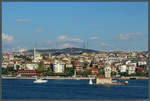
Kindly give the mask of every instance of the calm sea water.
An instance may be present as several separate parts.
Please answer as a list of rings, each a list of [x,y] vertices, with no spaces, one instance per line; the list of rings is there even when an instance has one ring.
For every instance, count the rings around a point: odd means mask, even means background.
[[[101,86],[92,86],[88,85],[89,80],[48,80],[48,83],[42,84],[34,84],[32,80],[10,79],[3,79],[2,82],[2,98],[5,99],[147,99],[148,97],[148,80],[129,80],[129,85],[127,86],[113,86],[109,87]]]

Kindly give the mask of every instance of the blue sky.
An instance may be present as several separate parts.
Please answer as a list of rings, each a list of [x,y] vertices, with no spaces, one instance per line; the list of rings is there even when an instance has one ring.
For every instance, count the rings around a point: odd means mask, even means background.
[[[3,35],[3,51],[10,50],[17,50],[20,48],[30,49],[34,47],[41,48],[56,48],[79,47],[87,47],[88,42],[88,49],[105,50],[107,51],[112,50],[127,50],[125,51],[133,50],[140,51],[147,50],[148,44],[148,2],[25,2],[8,2],[6,3],[2,3],[2,29]]]

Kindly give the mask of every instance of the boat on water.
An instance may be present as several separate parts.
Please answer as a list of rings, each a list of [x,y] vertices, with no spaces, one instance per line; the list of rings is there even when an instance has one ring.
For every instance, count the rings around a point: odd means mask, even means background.
[[[111,86],[112,85],[115,85],[126,86],[128,85],[128,81],[124,81],[126,82],[112,82]]]
[[[112,80],[111,83],[99,83],[97,84],[95,81],[93,84],[92,79],[89,79],[89,85],[98,85],[104,86],[108,87],[117,85],[120,86],[127,86],[128,85],[128,81],[120,82],[119,82],[116,80]]]
[[[126,81],[125,80],[124,85],[128,85],[128,81]]]
[[[89,80],[89,85],[93,85],[92,79]]]
[[[117,80],[112,80],[112,83],[117,83]]]
[[[36,78],[36,80],[32,82],[35,83],[47,83],[48,81],[49,80],[45,80],[41,78]]]

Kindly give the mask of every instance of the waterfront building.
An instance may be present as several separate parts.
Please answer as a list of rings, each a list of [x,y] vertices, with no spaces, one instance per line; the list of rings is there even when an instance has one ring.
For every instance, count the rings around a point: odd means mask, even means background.
[[[67,63],[66,66],[66,68],[73,68],[73,65],[71,63]]]
[[[136,67],[136,73],[144,73],[146,70],[144,68]]]
[[[3,61],[2,66],[2,68],[7,68],[8,64],[9,63],[4,63]]]
[[[118,72],[116,67],[115,66],[111,66],[111,70],[112,72],[116,72],[117,73]]]
[[[126,72],[127,72],[127,65],[121,65],[119,66],[118,67],[118,68],[121,73]]]
[[[14,59],[14,55],[13,54],[9,54],[8,57],[9,60],[13,60]]]
[[[80,66],[84,66],[84,62],[83,58],[80,58],[79,61]]]
[[[137,66],[131,65],[127,65],[128,67],[128,74],[130,74],[135,73],[136,67]]]
[[[64,70],[65,66],[64,68],[65,64],[61,61],[57,60],[54,60],[54,72],[57,73],[64,73]]]
[[[38,65],[34,63],[26,63],[25,66],[26,70],[34,70],[38,68]]]
[[[74,70],[75,68],[76,72],[83,71],[83,66],[81,66],[79,62],[76,60],[75,59],[73,66],[74,64]]]
[[[104,74],[105,72],[104,76],[97,76],[96,79],[96,84],[112,84],[111,73],[111,69],[110,64],[108,60],[108,58],[106,62],[106,67],[104,69]]]
[[[75,68],[77,72],[83,71],[83,66],[79,65],[75,65],[77,66]]]
[[[70,62],[68,58],[66,57],[65,57],[61,60],[65,63],[69,63]]]
[[[138,61],[137,65],[140,67],[145,67],[147,64],[147,62],[143,60],[144,61],[140,60],[142,61]]]
[[[24,77],[36,76],[40,76],[40,73],[37,73],[36,70],[19,70],[17,73],[17,75],[26,76]]]
[[[97,68],[92,68],[91,71],[92,74],[98,74],[99,72]]]

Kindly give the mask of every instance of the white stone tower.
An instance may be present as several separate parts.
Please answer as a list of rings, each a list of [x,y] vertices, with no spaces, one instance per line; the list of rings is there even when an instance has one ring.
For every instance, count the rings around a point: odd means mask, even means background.
[[[111,70],[110,66],[106,66],[104,70],[105,74],[106,79],[107,78],[110,78],[111,76]]]
[[[106,62],[106,67],[104,69],[105,77],[107,78],[111,78],[111,69],[110,65],[111,65],[108,59],[108,56]]]

